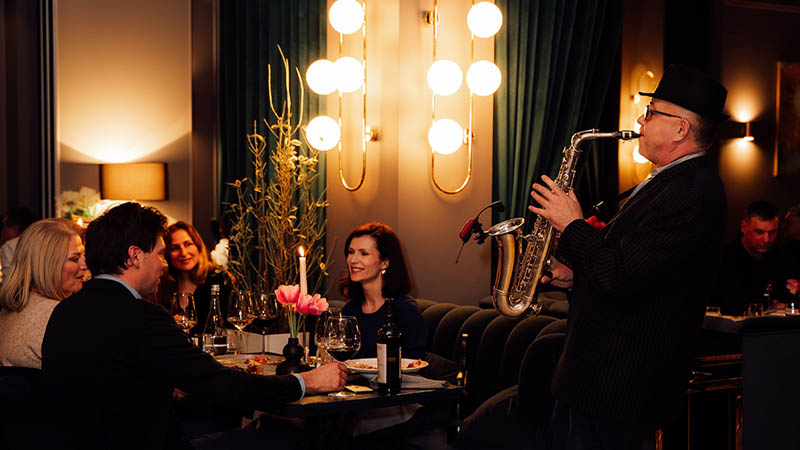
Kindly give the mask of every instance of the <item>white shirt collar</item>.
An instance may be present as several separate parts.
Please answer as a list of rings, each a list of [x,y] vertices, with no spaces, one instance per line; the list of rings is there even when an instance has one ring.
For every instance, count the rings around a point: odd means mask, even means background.
[[[117,277],[113,275],[109,274],[101,274],[93,277],[93,278],[98,279],[112,280],[117,282],[121,284],[129,290],[134,297],[138,299],[142,299],[142,296],[134,289],[129,285]]]

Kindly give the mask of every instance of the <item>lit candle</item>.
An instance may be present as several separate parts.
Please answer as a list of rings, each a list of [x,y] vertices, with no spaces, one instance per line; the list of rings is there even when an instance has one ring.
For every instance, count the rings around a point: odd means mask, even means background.
[[[299,246],[299,252],[300,282],[300,292],[303,297],[308,294],[307,287],[306,262],[306,258],[305,256],[303,247]]]

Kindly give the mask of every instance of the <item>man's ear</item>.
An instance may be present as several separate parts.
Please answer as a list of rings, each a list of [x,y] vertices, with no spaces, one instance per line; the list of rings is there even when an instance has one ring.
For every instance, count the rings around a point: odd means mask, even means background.
[[[747,229],[748,223],[748,219],[742,219],[740,222],[740,231],[744,234],[746,227]]]
[[[128,267],[134,267],[139,268],[140,266],[141,251],[139,247],[132,245],[128,247],[128,259],[127,263]]]

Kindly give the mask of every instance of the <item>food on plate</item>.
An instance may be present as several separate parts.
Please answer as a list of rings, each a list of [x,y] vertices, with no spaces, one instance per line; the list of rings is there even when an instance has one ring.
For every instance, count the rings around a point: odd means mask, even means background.
[[[420,359],[416,359],[403,367],[405,369],[410,369],[420,367],[426,364],[425,363],[425,362]]]
[[[357,369],[376,370],[378,369],[378,367],[374,365],[359,362],[357,363],[353,363],[349,366]]]

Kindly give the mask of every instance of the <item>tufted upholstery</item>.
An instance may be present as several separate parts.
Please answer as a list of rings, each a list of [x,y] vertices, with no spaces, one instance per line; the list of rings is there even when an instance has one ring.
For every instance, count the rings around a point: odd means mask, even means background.
[[[429,349],[430,352],[435,353],[456,362],[459,358],[455,354],[456,348],[459,341],[460,331],[464,322],[475,313],[479,311],[479,308],[474,306],[459,306],[446,313],[439,323],[435,330]]]
[[[518,381],[521,363],[526,352],[531,344],[546,326],[556,321],[553,317],[540,315],[528,317],[519,322],[511,331],[507,339],[503,350],[498,383],[497,388],[499,390],[515,385]]]
[[[513,319],[502,316],[498,316],[491,321],[483,333],[480,341],[476,360],[470,367],[467,405],[472,409],[497,392],[497,386],[499,371],[503,356],[503,350],[507,338],[519,321],[518,319]]]
[[[526,413],[531,416],[543,420],[548,419],[553,407],[554,399],[551,393],[551,381],[563,349],[565,337],[564,333],[555,332],[542,334],[530,345],[523,359],[519,372],[520,383],[518,389],[520,403],[526,406]]]
[[[428,328],[428,348],[430,349],[436,329],[443,318],[450,311],[459,306],[451,303],[437,303],[426,308],[422,312],[422,316]]]

